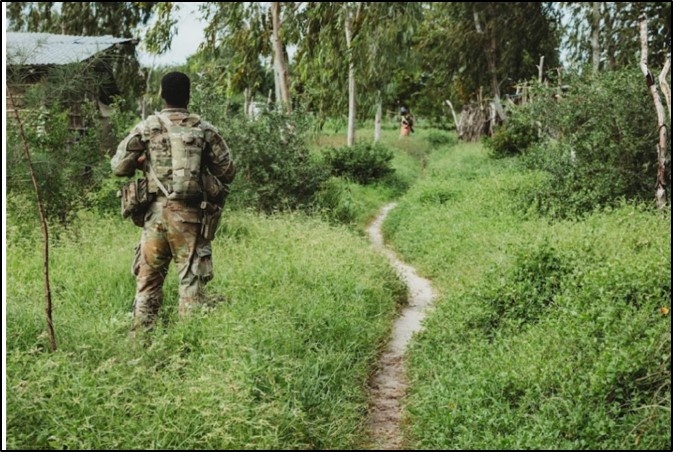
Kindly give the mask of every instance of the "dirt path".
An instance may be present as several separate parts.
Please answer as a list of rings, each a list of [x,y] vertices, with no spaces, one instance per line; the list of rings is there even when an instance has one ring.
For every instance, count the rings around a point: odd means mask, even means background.
[[[389,212],[397,206],[394,202],[383,207],[378,216],[367,229],[367,233],[375,247],[381,251],[388,259],[408,288],[409,302],[395,321],[388,346],[380,358],[378,369],[371,382],[372,402],[368,422],[372,440],[372,449],[387,450],[400,449],[404,447],[401,430],[402,412],[401,403],[407,388],[403,360],[406,347],[413,334],[419,331],[427,309],[435,298],[429,281],[417,275],[414,268],[402,262],[392,250],[386,248],[381,230],[382,225]]]

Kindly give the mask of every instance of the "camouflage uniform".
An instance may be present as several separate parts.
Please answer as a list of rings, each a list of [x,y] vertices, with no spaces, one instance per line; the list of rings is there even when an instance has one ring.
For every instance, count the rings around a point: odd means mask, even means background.
[[[182,317],[193,307],[199,305],[203,287],[213,278],[210,241],[200,236],[202,212],[199,206],[202,198],[186,199],[168,199],[152,175],[148,175],[149,192],[156,194],[156,198],[147,211],[140,242],[137,247],[132,269],[137,281],[134,309],[133,329],[140,327],[152,328],[163,301],[163,284],[171,259],[175,261],[179,278],[179,313]],[[171,193],[171,145],[157,117],[153,115],[137,125],[120,144],[111,162],[113,173],[118,176],[133,176],[136,170],[140,168],[137,160],[144,152],[146,159],[145,165],[149,164],[162,185]],[[228,147],[215,127],[182,108],[167,108],[160,112],[176,124],[197,127],[203,131],[202,137],[197,138],[196,145],[202,149],[201,167],[206,168],[224,184],[228,184],[234,179],[235,169]]]

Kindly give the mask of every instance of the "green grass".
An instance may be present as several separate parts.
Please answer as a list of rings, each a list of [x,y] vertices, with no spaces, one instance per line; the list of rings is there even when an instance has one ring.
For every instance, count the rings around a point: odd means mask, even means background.
[[[406,400],[405,432],[414,448],[431,449],[671,449],[670,359],[670,301],[670,213],[627,204],[574,221],[555,222],[537,215],[519,194],[540,186],[543,176],[523,171],[514,159],[489,160],[480,144],[456,144],[452,133],[418,127],[414,135],[400,140],[397,128],[389,123],[383,130],[382,142],[395,150],[395,176],[365,187],[340,178],[332,179],[322,196],[330,210],[314,216],[287,214],[266,217],[244,211],[229,211],[214,243],[215,277],[208,290],[226,296],[226,301],[183,322],[177,319],[175,270],[168,273],[161,322],[148,348],[136,347],[127,339],[134,285],[129,263],[140,232],[128,222],[83,213],[71,229],[52,228],[51,268],[58,352],[49,354],[44,329],[42,266],[39,227],[25,227],[31,216],[7,216],[7,444],[9,448],[152,449],[352,449],[366,446],[367,381],[406,291],[385,260],[370,247],[361,231],[385,202],[400,200],[383,227],[388,241],[404,259],[433,281],[439,298],[408,353],[409,396]],[[316,146],[342,145],[336,133],[325,135]],[[371,140],[370,130],[359,130],[358,139]]]
[[[592,215],[584,221],[554,223],[530,213],[513,195],[523,187],[535,188],[539,177],[518,170],[515,160],[490,161],[479,144],[463,144],[431,155],[424,180],[408,191],[385,225],[386,236],[403,257],[433,281],[440,296],[423,332],[414,340],[409,353],[410,396],[407,405],[407,432],[417,449],[670,449],[670,315],[663,315],[660,308],[670,308],[670,212],[661,213],[630,205]]]
[[[363,425],[367,402],[366,382],[405,290],[383,258],[352,232],[300,215],[284,215],[267,218],[241,212],[229,212],[214,244],[215,278],[209,286],[210,291],[226,295],[227,301],[184,322],[176,319],[176,274],[169,272],[162,322],[149,348],[133,347],[127,338],[130,321],[129,315],[135,284],[130,272],[131,253],[140,233],[130,223],[84,215],[70,236],[64,233],[52,247],[51,277],[58,352],[47,353],[44,334],[41,256],[35,241],[7,240],[7,443],[9,448],[125,449],[131,448],[204,449],[270,449],[355,448],[364,442]]]
[[[428,157],[432,151],[432,147],[428,139],[428,135],[441,133],[433,129],[420,129],[410,137],[400,138],[398,129],[392,123],[382,129],[381,144],[393,150],[394,156],[392,163],[395,173],[381,181],[368,185],[361,185],[342,178],[333,178],[328,182],[321,195],[320,204],[329,206],[322,217],[333,223],[348,225],[352,230],[362,233],[367,225],[377,214],[381,206],[398,198],[403,194],[421,178],[424,172]],[[345,132],[336,134],[327,133],[322,135],[312,145],[313,152],[318,152],[323,147],[340,147],[346,144]],[[373,127],[358,130],[357,141],[373,141]]]

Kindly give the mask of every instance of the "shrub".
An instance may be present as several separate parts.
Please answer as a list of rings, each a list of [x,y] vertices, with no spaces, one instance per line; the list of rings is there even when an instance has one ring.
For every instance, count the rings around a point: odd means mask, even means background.
[[[496,130],[492,137],[484,137],[483,140],[485,146],[490,152],[491,157],[496,158],[510,157],[524,153],[531,145],[538,142],[542,139],[538,133],[538,128],[529,114],[529,110],[523,109],[516,110],[504,125]]]
[[[357,202],[347,182],[340,178],[332,177],[325,182],[316,196],[316,208],[322,215],[325,218],[332,223],[350,225],[356,221],[358,212],[357,206]]]
[[[349,147],[335,148],[329,148],[323,152],[325,160],[330,167],[333,175],[347,177],[363,185],[369,184],[382,179],[394,172],[391,162],[394,156],[392,151],[379,143],[373,144],[361,142]]]
[[[538,248],[531,251],[522,251],[517,255],[515,264],[508,274],[501,277],[493,276],[492,280],[497,282],[490,286],[480,294],[490,314],[488,321],[487,332],[489,336],[493,335],[496,329],[511,325],[518,328],[527,324],[535,323],[552,304],[561,288],[561,283],[572,267],[553,247],[546,243]]]
[[[425,137],[429,144],[434,147],[447,146],[451,146],[457,143],[453,135],[444,131],[434,130],[429,132],[427,136]]]
[[[307,124],[301,123],[296,115],[290,116],[274,113],[264,113],[254,122],[241,117],[231,118],[221,129],[237,165],[237,176],[233,184],[231,202],[240,206],[250,206],[265,212],[309,207],[321,185],[329,176],[329,171],[320,160],[309,153],[305,138]]]
[[[621,200],[653,200],[657,168],[655,146],[657,139],[657,123],[651,99],[642,80],[642,75],[634,70],[608,72],[586,78],[577,77],[570,82],[571,88],[559,98],[549,92],[538,97],[532,105],[516,110],[509,124],[492,138],[488,144],[494,156],[524,153],[524,164],[533,169],[550,173],[550,183],[532,196],[544,212],[552,211],[563,217],[581,215],[600,207],[613,206]],[[667,176],[670,187],[670,171]],[[536,138],[536,129],[540,135]]]

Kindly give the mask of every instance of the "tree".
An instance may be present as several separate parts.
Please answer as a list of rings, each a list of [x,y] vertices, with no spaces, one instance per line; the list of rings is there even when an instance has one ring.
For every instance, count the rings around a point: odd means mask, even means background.
[[[372,16],[364,37],[367,41],[365,47],[370,50],[363,60],[363,66],[359,83],[364,87],[360,101],[365,107],[373,106],[376,110],[374,141],[379,141],[381,120],[384,102],[396,109],[398,101],[404,102],[405,98],[398,96],[399,80],[413,73],[418,63],[418,58],[413,49],[413,41],[419,25],[423,17],[423,4],[416,2],[381,2],[376,4],[376,11],[371,12]]]
[[[287,111],[291,110],[292,101],[288,67],[285,35],[294,36],[285,24],[292,17],[297,6],[291,2],[287,3],[271,2],[270,4],[250,2],[231,2],[227,3],[209,2],[204,8],[205,17],[208,22],[205,32],[206,40],[203,46],[203,50],[217,56],[227,53],[231,56],[228,67],[223,68],[229,77],[230,90],[237,93],[250,89],[251,96],[260,89],[266,77],[266,72],[263,67],[264,60],[273,59],[277,97],[277,103],[285,105]]]
[[[671,48],[671,11],[670,2],[568,2],[561,4],[561,10],[568,19],[563,46],[569,55],[571,67],[579,68],[591,61],[593,68],[614,70],[638,64],[638,54],[640,50],[639,29],[639,17],[642,13],[648,16],[651,30],[650,45],[652,51],[650,55],[650,64],[661,68]]]
[[[657,115],[659,140],[656,147],[657,151],[657,170],[656,193],[655,197],[658,208],[663,209],[666,205],[666,173],[667,147],[671,147],[668,139],[667,122],[663,106],[658,91],[656,81],[648,67],[648,17],[644,14],[640,16],[640,25],[641,57],[640,66],[653,99]],[[659,78],[665,80],[670,64],[670,57],[664,65],[664,72],[663,70]],[[669,107],[668,123],[670,124],[670,98],[666,97]],[[668,85],[664,83],[662,87],[666,96]]]
[[[483,86],[488,96],[497,97],[503,88],[512,88],[518,80],[527,80],[537,75],[536,63],[543,56],[547,66],[552,68],[558,65],[559,25],[558,12],[553,9],[549,3],[535,3],[521,2],[501,3],[490,2],[486,3],[432,3],[426,13],[417,37],[416,51],[422,56],[422,69],[418,81],[424,91],[425,109],[429,111],[441,111],[443,100],[449,98],[455,99],[459,106],[475,98]]]
[[[348,107],[348,124],[347,141],[351,146],[355,141],[355,126],[360,105],[377,106],[378,112],[384,96],[392,97],[394,82],[401,67],[405,67],[411,54],[410,43],[415,27],[411,25],[420,18],[421,5],[413,2],[362,2],[330,3],[308,2],[298,18],[302,37],[297,52],[297,74],[302,98],[309,107],[316,110],[321,117],[343,115],[344,110]]]
[[[130,38],[136,35],[136,28],[140,25],[146,25],[152,16],[153,11],[157,3],[151,2],[8,2],[7,11],[7,17],[10,22],[10,30],[17,31],[46,32],[50,33],[94,36],[107,35]]]
[[[280,100],[284,108],[291,113],[291,101],[289,89],[289,72],[285,55],[285,50],[281,36],[281,2],[271,2],[272,31],[273,55],[274,66],[278,85],[278,91],[280,95]]]

